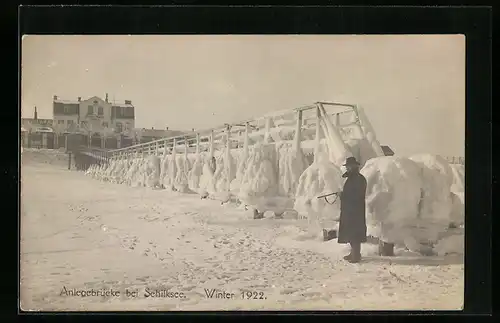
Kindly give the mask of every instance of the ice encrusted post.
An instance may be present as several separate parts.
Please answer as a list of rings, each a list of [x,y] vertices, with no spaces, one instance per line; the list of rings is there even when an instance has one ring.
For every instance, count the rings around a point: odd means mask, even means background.
[[[317,162],[320,151],[320,132],[321,112],[319,107],[317,107],[316,110],[316,128],[315,139],[314,156],[314,160],[315,164]]]
[[[167,155],[168,139],[165,139],[164,141],[164,145],[163,156],[166,157]]]
[[[372,126],[365,113],[363,108],[356,104],[355,108],[356,114],[358,118],[365,136],[371,145],[373,149],[377,156],[383,156],[385,155],[378,140],[377,140],[375,132]]]
[[[331,123],[325,109],[321,103],[317,103],[321,115],[320,119],[322,128],[325,135],[327,145],[329,153],[329,157],[330,161],[338,166],[342,165],[345,161],[347,157],[351,157],[352,153],[347,147],[343,140],[338,128]]]
[[[211,130],[209,138],[209,153],[210,161],[214,156],[214,134],[213,130]]]
[[[200,134],[198,133],[196,133],[196,158],[198,159],[200,156]]]
[[[249,152],[249,124],[247,121],[245,124],[245,133],[243,151],[243,160],[245,160],[248,158]]]
[[[300,142],[301,137],[302,121],[302,110],[298,110],[297,113],[297,119],[295,135],[294,140],[293,149],[294,149],[297,156],[299,156]]]

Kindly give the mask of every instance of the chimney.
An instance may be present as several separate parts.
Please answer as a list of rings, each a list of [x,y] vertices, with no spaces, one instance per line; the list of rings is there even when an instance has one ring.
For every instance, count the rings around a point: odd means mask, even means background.
[[[81,102],[81,97],[78,97],[78,102]]]
[[[37,109],[35,105],[34,110],[34,120],[37,120]]]
[[[53,100],[57,100],[58,99],[57,95],[54,95],[53,98]]]
[[[166,130],[169,130],[169,127],[166,127]]]
[[[106,93],[105,98],[105,102],[108,103],[108,93]]]
[[[131,105],[132,104],[131,100],[125,100],[125,104],[127,104]]]

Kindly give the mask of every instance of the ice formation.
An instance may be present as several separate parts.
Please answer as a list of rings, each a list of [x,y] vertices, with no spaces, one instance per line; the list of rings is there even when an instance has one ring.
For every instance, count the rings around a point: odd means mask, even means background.
[[[375,156],[381,157],[385,155],[378,140],[377,140],[375,132],[363,108],[358,105],[356,108],[362,130],[367,140],[370,145]]]
[[[343,164],[347,158],[352,156],[352,154],[347,146],[343,140],[339,130],[332,123],[324,108],[322,106],[319,110],[320,115],[318,121],[326,139],[329,156],[329,160],[336,165],[339,166]],[[321,139],[316,136],[316,140],[317,142]]]
[[[277,196],[279,191],[277,174],[275,165],[277,165],[277,156],[274,144],[258,144],[253,146],[247,161],[247,166],[241,180],[241,185],[238,194],[238,198],[244,203],[248,205],[259,205],[263,203],[262,198],[267,198]]]
[[[188,186],[190,190],[194,192],[198,192],[200,187],[200,182],[203,171],[203,164],[204,166],[203,160],[201,155],[200,155],[197,151],[195,160],[188,174]]]
[[[460,192],[464,192],[465,180],[465,168],[463,165],[459,165],[453,164],[455,165],[451,165],[450,164],[453,175],[453,180],[451,188],[451,191],[454,192],[458,193]]]
[[[406,158],[385,156],[370,159],[360,171],[367,181],[366,200],[367,234],[388,243],[401,243],[411,247],[415,246],[420,237],[415,237],[418,233],[414,229],[418,222],[422,183],[419,166],[414,162]]]
[[[438,234],[446,229],[452,221],[451,217],[452,213],[452,208],[451,185],[453,181],[453,175],[450,165],[442,157],[425,154],[410,157],[410,159],[416,162],[420,166],[423,185],[422,190],[422,198],[420,210],[420,218],[424,220],[433,231],[429,230],[429,240],[434,241]]]
[[[309,230],[314,233],[322,228],[330,228],[335,227],[340,214],[340,202],[338,199],[332,204],[327,203],[324,199],[317,199],[318,196],[342,191],[343,180],[341,171],[339,165],[345,163],[345,156],[348,156],[347,149],[342,140],[338,131],[323,114],[318,118],[322,125],[322,128],[316,127],[314,162],[303,172],[299,179],[294,206],[299,215],[308,219],[310,226]],[[327,152],[321,150],[321,128],[325,135]],[[340,149],[340,154],[336,154],[336,149]]]
[[[334,196],[328,197],[328,202],[324,199],[318,199],[317,197],[323,195],[342,191],[343,182],[341,169],[330,161],[325,153],[320,153],[315,155],[315,160],[303,173],[299,179],[294,207],[301,217],[305,217],[309,220],[310,230],[320,231],[320,228],[335,228],[340,215],[340,200]]]
[[[190,162],[186,154],[175,158],[176,168],[176,172],[174,182],[174,186],[176,191],[184,193],[190,192],[189,185],[189,172],[191,167]]]

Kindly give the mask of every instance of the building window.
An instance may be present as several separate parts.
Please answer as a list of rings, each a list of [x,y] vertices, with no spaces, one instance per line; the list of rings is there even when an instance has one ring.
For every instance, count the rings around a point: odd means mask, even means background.
[[[103,127],[107,128],[108,126],[108,122],[103,122],[102,125]]]
[[[120,122],[116,122],[116,127],[115,125],[116,132],[122,132],[122,123]]]
[[[88,106],[88,114],[93,114],[93,106]]]
[[[98,115],[102,116],[103,114],[103,107],[100,107],[99,105],[98,110]]]
[[[64,120],[58,120],[58,124],[64,124]]]
[[[69,125],[73,124],[73,120],[67,120],[67,124]]]

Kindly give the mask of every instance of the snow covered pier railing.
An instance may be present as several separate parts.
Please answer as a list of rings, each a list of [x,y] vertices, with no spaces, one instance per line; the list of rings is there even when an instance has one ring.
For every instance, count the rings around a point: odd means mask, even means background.
[[[354,155],[361,163],[373,157],[383,156],[383,152],[365,115],[357,105],[331,102],[317,102],[313,104],[293,109],[277,111],[256,118],[201,131],[195,131],[180,136],[165,138],[120,149],[109,151],[112,166],[107,170],[109,174],[103,175],[106,179],[136,185],[159,187],[185,192],[193,192],[223,201],[235,200],[257,209],[259,214],[267,210],[279,215],[285,211],[293,208],[302,173],[317,159],[320,152],[324,153],[328,161],[339,167],[347,156]],[[315,193],[330,193],[325,187]]]
[[[223,151],[228,145],[231,150],[242,149],[245,143],[245,136],[249,135],[248,146],[265,142],[276,144],[292,144],[295,137],[301,144],[300,148],[304,149],[308,152],[312,152],[314,145],[314,136],[317,116],[314,112],[321,107],[326,109],[328,115],[340,130],[343,138],[349,140],[355,127],[365,127],[362,123],[363,116],[359,114],[357,105],[351,104],[328,102],[318,102],[314,104],[294,109],[270,113],[262,117],[225,125],[215,128],[192,132],[179,136],[165,138],[110,151],[110,158],[115,159],[127,158],[131,156],[163,155],[171,154],[173,150],[189,154],[212,152],[217,155],[216,151]],[[293,135],[300,132],[297,137]],[[296,128],[299,121],[300,127]]]

